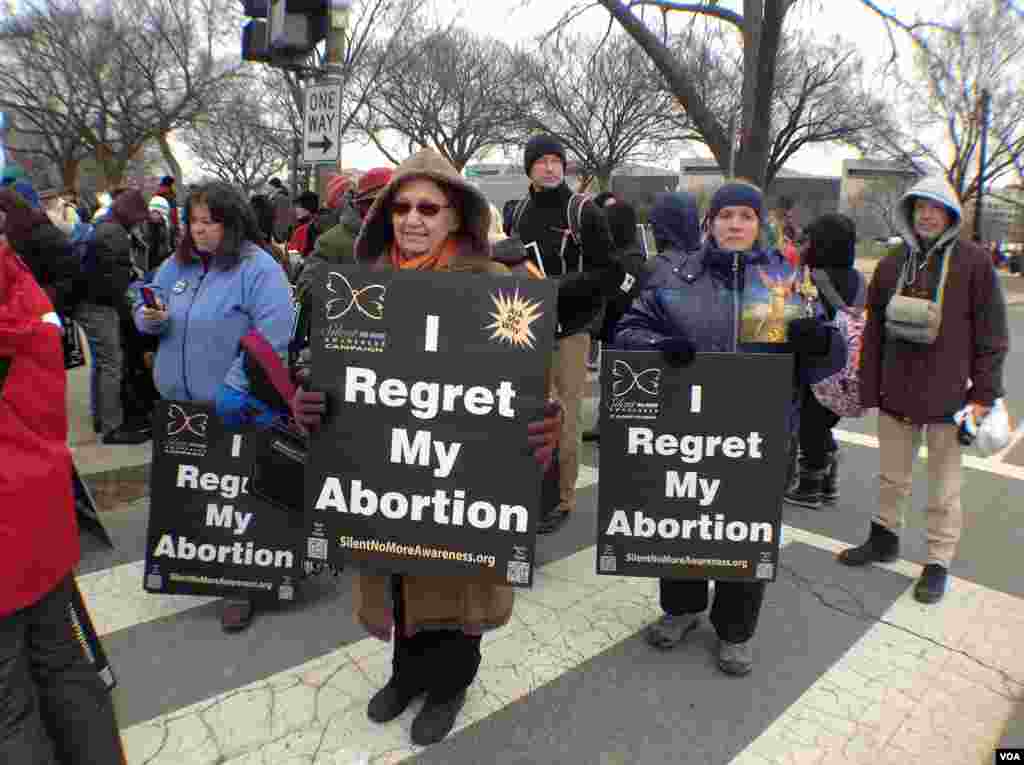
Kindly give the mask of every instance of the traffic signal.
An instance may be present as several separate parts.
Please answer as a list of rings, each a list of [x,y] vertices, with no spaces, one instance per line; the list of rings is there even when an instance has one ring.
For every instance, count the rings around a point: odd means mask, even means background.
[[[328,21],[328,4],[326,0],[270,0],[268,32],[268,44],[271,52],[289,55],[306,55],[327,35]]]

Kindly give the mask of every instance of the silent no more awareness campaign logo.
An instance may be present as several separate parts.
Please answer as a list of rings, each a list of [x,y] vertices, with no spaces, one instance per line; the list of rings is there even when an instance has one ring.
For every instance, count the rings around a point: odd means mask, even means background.
[[[195,457],[204,457],[207,452],[207,435],[210,417],[208,413],[201,411],[191,413],[180,405],[171,403],[168,408],[167,437],[165,443],[165,453],[173,455]]]
[[[326,319],[332,323],[324,333],[324,349],[334,351],[382,352],[388,343],[386,331],[366,328],[367,321],[378,322],[384,319],[384,300],[388,286],[379,284],[354,285],[345,275],[335,272],[329,272],[326,287],[328,294],[338,296],[328,298],[325,304]],[[354,320],[354,324],[361,324],[364,328],[355,328],[344,324]]]
[[[531,349],[535,347],[536,339],[531,326],[544,315],[541,309],[542,302],[533,301],[520,296],[518,288],[510,294],[502,290],[490,294],[495,310],[488,315],[494,320],[489,324],[485,325],[484,329],[493,331],[489,340],[507,344],[513,347]]]
[[[607,404],[611,419],[655,419],[660,411],[660,400],[662,369],[657,367],[648,368],[637,371],[625,360],[615,359],[612,369],[611,397]]]

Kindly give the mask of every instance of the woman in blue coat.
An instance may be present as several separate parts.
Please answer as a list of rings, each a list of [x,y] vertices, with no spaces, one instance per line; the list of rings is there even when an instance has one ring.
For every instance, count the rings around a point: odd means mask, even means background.
[[[154,367],[154,382],[163,399],[214,403],[218,415],[227,425],[270,424],[276,415],[268,406],[250,394],[250,383],[245,372],[241,339],[251,331],[259,332],[279,355],[285,355],[294,317],[288,281],[282,268],[267,251],[252,210],[242,194],[226,183],[213,182],[192,189],[185,207],[186,219],[184,236],[176,254],[163,262],[153,280],[161,301],[159,307],[135,306],[135,323],[141,332],[159,337]],[[220,614],[225,631],[237,631],[249,626],[254,609],[251,600],[225,600]]]
[[[787,342],[744,344],[739,339],[741,297],[745,285],[759,279],[767,271],[779,274],[790,268],[778,250],[760,250],[757,244],[763,222],[764,205],[761,191],[750,183],[730,182],[715,193],[708,212],[710,234],[702,247],[690,253],[675,249],[660,254],[644,289],[618,324],[615,346],[629,350],[661,350],[670,366],[688,366],[697,352],[794,352],[798,368],[794,378],[790,422],[795,433],[799,385],[812,362],[818,375],[839,371],[845,358],[840,335],[819,316],[791,320],[788,325]],[[752,641],[765,592],[765,582],[717,581],[710,619],[720,639],[717,664],[727,674],[744,675],[753,667]],[[699,622],[699,616],[709,605],[709,581],[660,579],[660,603],[665,614],[647,629],[646,638],[652,645],[666,650],[678,644]],[[783,281],[797,281],[796,272]]]

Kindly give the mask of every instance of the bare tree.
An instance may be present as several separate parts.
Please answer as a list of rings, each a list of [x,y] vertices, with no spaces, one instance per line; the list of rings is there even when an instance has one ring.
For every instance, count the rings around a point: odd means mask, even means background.
[[[238,77],[225,87],[221,100],[191,126],[182,131],[184,142],[196,156],[202,169],[208,174],[238,187],[248,194],[264,185],[287,166],[293,129],[281,115],[270,107],[270,95],[258,77]]]
[[[720,113],[702,96],[693,72],[686,62],[679,60],[668,43],[667,16],[670,11],[707,16],[731,25],[741,34],[743,60],[742,115],[739,121],[741,141],[735,160],[736,174],[764,183],[771,156],[771,130],[777,59],[779,54],[784,21],[797,0],[744,0],[742,13],[724,7],[716,0],[681,2],[673,0],[579,0],[567,11],[557,28],[562,28],[587,8],[602,5],[648,56],[722,168],[728,167],[732,137],[728,132],[729,115]],[[917,19],[910,21],[886,11],[870,0],[848,0],[859,2],[885,20],[889,29],[898,29],[916,36],[936,23]],[[661,34],[643,16],[644,8],[656,8],[662,12],[653,23],[660,22]]]
[[[866,182],[863,187],[850,195],[847,201],[849,213],[857,225],[857,229],[859,237],[892,237],[901,234],[897,224],[898,202],[914,181],[908,178],[880,178]]]
[[[81,0],[40,0],[6,26],[4,32],[14,44],[17,52],[12,61],[18,66],[4,75],[13,81],[29,76],[40,78],[45,86],[33,92],[12,90],[22,111],[45,116],[51,125],[89,147],[103,171],[107,188],[120,183],[129,162],[151,141],[160,142],[175,175],[181,174],[166,139],[170,132],[191,122],[204,111],[216,87],[229,73],[229,66],[218,58],[217,51],[235,38],[231,20],[238,15],[233,0],[124,0],[95,9]],[[27,75],[33,69],[46,70],[39,74]]]
[[[1007,23],[1002,0],[967,0],[960,6],[963,14],[958,30],[934,30],[927,33],[928,49],[916,55],[913,75],[901,80],[901,92],[912,95],[901,130],[888,130],[875,135],[874,150],[920,167],[940,167],[964,203],[976,197],[981,187],[1024,171],[1024,98],[1019,85],[1024,74],[1024,25]],[[991,119],[986,166],[983,177],[978,166],[982,133],[981,94],[986,89],[991,97]]]
[[[860,148],[868,139],[868,134],[881,132],[889,125],[888,104],[874,95],[864,81],[864,65],[854,46],[836,37],[824,43],[815,42],[806,35],[786,33],[779,55],[772,112],[770,149],[764,184],[770,185],[780,169],[795,155],[807,146],[825,143],[842,143]],[[720,27],[711,27],[704,35],[694,35],[692,26],[686,34],[676,36],[673,47],[679,60],[686,62],[702,97],[718,114],[740,116],[741,110],[742,60]],[[707,143],[685,111],[676,111],[674,119],[684,139]]]
[[[612,171],[630,161],[654,161],[663,156],[673,132],[671,122],[665,118],[673,106],[671,96],[660,87],[647,59],[626,36],[613,36],[602,44],[598,41],[578,38],[563,46],[545,45],[536,56],[524,54],[518,98],[522,111],[520,122],[525,134],[543,131],[557,135],[579,162],[581,174],[594,176],[602,189],[609,188]]]
[[[397,41],[387,63],[375,83],[362,127],[372,142],[395,163],[399,161],[382,138],[382,131],[392,131],[416,147],[433,146],[460,171],[474,156],[508,143],[517,112],[508,96],[517,85],[519,68],[512,50],[496,39],[480,36],[463,29],[441,28],[404,35]]]

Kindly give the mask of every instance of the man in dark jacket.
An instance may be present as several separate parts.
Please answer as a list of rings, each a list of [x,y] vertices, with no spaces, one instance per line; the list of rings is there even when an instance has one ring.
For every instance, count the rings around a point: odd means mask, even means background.
[[[149,438],[149,433],[123,428],[124,414],[121,401],[123,357],[119,309],[126,297],[126,291],[133,278],[132,241],[130,229],[148,220],[148,208],[142,193],[136,189],[126,189],[116,196],[108,214],[97,222],[90,264],[80,280],[82,297],[75,310],[74,317],[87,336],[93,357],[92,392],[96,432],[102,434],[103,444],[125,444],[142,443]]]
[[[615,295],[622,284],[626,272],[613,256],[615,247],[604,216],[592,201],[587,200],[579,209],[578,219],[570,221],[570,214],[576,215],[572,192],[564,181],[566,154],[561,142],[551,135],[537,135],[529,141],[524,152],[524,167],[530,179],[529,195],[512,226],[513,232],[532,255],[545,276],[559,281],[557,351],[553,373],[555,393],[564,406],[564,421],[560,444],[560,503],[549,511],[539,524],[538,533],[552,533],[562,525],[575,508],[580,436],[579,420],[591,331],[600,321],[604,300]]]
[[[879,409],[878,430],[880,463],[879,508],[872,520],[869,538],[863,545],[842,551],[838,560],[850,566],[897,559],[904,506],[911,493],[913,464],[925,432],[928,446],[929,496],[927,507],[928,561],[914,591],[915,599],[929,604],[941,600],[947,588],[949,568],[962,533],[961,484],[961,445],[953,415],[968,406],[979,423],[986,416],[997,398],[1003,397],[1003,367],[1009,346],[1005,296],[988,254],[979,246],[960,239],[963,212],[955,192],[943,176],[931,176],[911,188],[901,200],[896,213],[903,243],[883,259],[873,275],[868,294],[868,318],[864,333],[860,372],[862,406]],[[929,344],[907,338],[899,326],[888,324],[887,309],[897,295],[925,300],[936,304],[941,322],[935,340]]]

